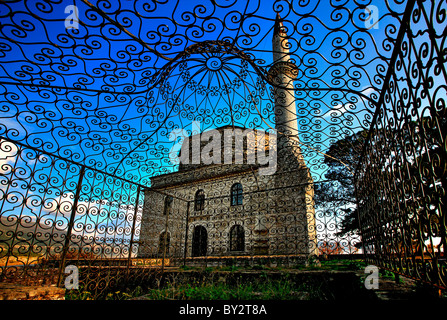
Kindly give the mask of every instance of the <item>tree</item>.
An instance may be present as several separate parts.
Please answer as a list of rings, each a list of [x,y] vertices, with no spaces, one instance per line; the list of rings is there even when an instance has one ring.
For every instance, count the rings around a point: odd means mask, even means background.
[[[369,199],[373,199],[383,216],[377,217],[379,225],[385,225],[388,219],[395,219],[400,215],[427,210],[435,212],[429,215],[433,221],[425,223],[424,218],[417,214],[418,219],[417,224],[425,225],[441,236],[445,236],[444,227],[439,230],[439,217],[446,211],[442,195],[447,186],[446,177],[446,149],[442,142],[447,133],[446,109],[437,118],[424,117],[418,120],[407,120],[396,123],[394,127],[388,127],[374,130],[371,163],[367,163],[369,170],[374,173],[371,177],[374,181],[357,181],[357,185],[377,183],[371,188],[374,192],[365,196]],[[315,188],[315,200],[316,204],[327,208],[327,213],[336,215],[342,212],[345,216],[339,227],[340,231],[335,235],[342,236],[349,234],[354,234],[359,230],[358,213],[359,209],[356,204],[354,177],[353,172],[358,165],[368,132],[363,130],[335,142],[330,147],[323,162],[329,167],[325,176],[326,180],[317,184]],[[411,229],[418,229],[413,226],[407,226]],[[421,234],[418,238],[425,238]]]
[[[349,234],[356,234],[359,228],[356,203],[354,181],[354,171],[359,161],[365,140],[368,132],[363,130],[332,143],[325,155],[324,163],[328,166],[328,170],[325,175],[325,181],[317,183],[315,187],[315,204],[324,208],[326,214],[337,215],[344,214],[344,218],[339,226],[340,230],[335,236],[343,236]]]

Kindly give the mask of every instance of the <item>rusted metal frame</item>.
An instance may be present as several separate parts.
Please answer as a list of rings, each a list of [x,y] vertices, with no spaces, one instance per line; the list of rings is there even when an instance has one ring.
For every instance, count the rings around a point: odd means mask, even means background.
[[[389,181],[390,177],[384,177],[389,180],[385,182],[393,184],[395,189],[400,191],[405,195],[405,188],[402,175],[402,170],[400,169],[393,171],[393,175],[397,175],[400,182],[399,185],[394,177],[392,182]],[[387,218],[387,222],[394,223],[393,221],[396,220],[399,226],[403,229],[405,225],[405,221],[402,219],[404,215],[399,211],[394,210],[394,206],[391,211],[396,214],[397,218],[394,218],[390,220]],[[388,144],[385,147],[386,150],[393,150],[396,154],[400,154],[399,150],[400,149],[396,147],[396,143]],[[388,130],[378,128],[376,129],[383,132],[384,137],[382,140],[385,142],[390,141],[391,137],[387,137],[388,134],[393,133]],[[403,102],[402,98],[397,86],[396,85],[395,101],[399,100],[399,101]],[[404,245],[404,260],[408,265],[407,256],[407,247],[408,246]],[[388,257],[391,262],[387,263],[394,263],[397,261],[389,254]],[[394,109],[392,110],[394,119],[398,119],[398,116]],[[392,76],[395,83],[399,82],[394,72]],[[414,101],[414,95],[413,91],[410,91],[411,98],[410,101]],[[376,223],[379,225],[385,223],[378,218]],[[404,61],[404,57],[402,56],[402,52],[399,52],[399,56],[401,57],[401,61]],[[402,265],[402,260],[400,256],[398,258],[401,267]],[[405,240],[404,234],[401,234],[401,241]],[[411,87],[410,82],[407,77],[407,82],[409,83],[409,87]],[[403,62],[402,62],[404,72],[405,68]],[[406,164],[405,167],[408,172],[408,167]],[[411,195],[413,199],[415,195]],[[393,270],[397,270],[394,267]],[[383,115],[386,117],[386,114]],[[396,248],[399,250],[399,247]]]
[[[118,258],[122,258],[122,252],[124,243],[121,243],[121,247],[116,245],[119,241],[120,240],[118,232],[119,219],[120,215],[120,211],[124,206],[124,209],[127,205],[123,200],[124,193],[125,189],[123,186],[123,183],[120,184],[121,188],[119,194],[119,196],[116,202],[116,207],[117,213],[115,221],[114,230],[113,234],[112,245],[114,248],[118,247]],[[124,241],[125,227],[126,225],[124,221],[123,239]],[[128,191],[130,196],[130,188]],[[113,221],[112,224],[113,226]],[[113,254],[113,249],[112,252]]]
[[[55,163],[54,159],[51,159],[51,166],[50,170],[48,174],[48,178],[46,182],[44,190],[45,190],[44,194],[42,196],[42,202],[44,202],[48,192],[48,186],[49,186],[54,167],[55,167]],[[34,236],[37,232],[38,226],[40,226],[40,220],[43,208],[43,206],[41,206],[39,212],[36,216],[36,222],[33,234]],[[28,255],[27,262],[29,262],[31,251],[35,242],[35,237],[33,237],[31,243],[29,244],[30,248]],[[46,250],[50,250],[51,248],[51,237],[50,240],[47,246]],[[26,264],[24,269],[25,273],[28,266],[28,264]],[[53,225],[53,229],[51,233],[51,235],[53,235],[54,227],[54,223]],[[46,252],[46,256],[48,257],[48,252]],[[67,170],[65,175],[67,175],[68,170]],[[39,159],[39,157],[36,157],[36,159]],[[66,176],[64,180],[65,182],[66,180]],[[36,161],[37,164],[37,160]]]
[[[358,230],[361,241],[363,256],[363,258],[366,262],[367,258],[367,253],[366,253],[364,240],[363,233],[363,229],[360,216],[360,212],[359,207],[360,209],[359,197],[357,196],[355,198],[355,203],[356,207],[358,224]],[[356,183],[354,183],[354,194],[356,195],[358,195],[358,188]]]
[[[367,147],[370,141],[374,130],[373,129],[375,125],[381,109],[384,103],[385,96],[386,94],[391,77],[394,73],[395,69],[395,64],[398,56],[401,51],[401,45],[405,35],[407,28],[409,28],[411,17],[416,0],[409,0],[405,9],[401,22],[397,38],[396,39],[395,44],[389,63],[387,73],[384,79],[383,84],[378,102],[376,104],[376,110],[374,114],[371,122],[369,131],[364,144],[355,172],[354,177],[354,181],[356,181],[358,176],[361,169],[361,164],[366,152]]]
[[[91,170],[96,172],[101,173],[107,176],[121,180],[125,182],[139,186],[143,188],[147,188],[148,187],[137,182],[126,179],[106,172],[100,169],[95,168],[82,163],[76,162],[67,158],[64,158],[58,155],[47,152],[39,149],[35,147],[30,146],[18,141],[2,136],[0,136],[0,140],[5,140],[12,143],[28,148],[35,151],[58,159],[64,161],[68,162],[77,166],[81,166],[86,168],[85,169]]]
[[[400,275],[407,278],[414,280],[419,281],[425,284],[436,287],[437,288],[443,290],[447,290],[447,287],[440,284],[434,283],[426,280],[419,277],[414,276],[407,273],[404,273],[388,267],[384,266],[380,266],[380,268],[381,268],[394,273],[396,275]]]
[[[422,91],[425,91],[431,108],[433,107],[433,103],[431,98],[429,94],[429,88],[427,84],[426,78],[423,73],[424,69],[420,59],[417,55],[417,50],[416,50],[410,28],[408,28],[406,33],[407,33],[408,43],[409,45],[408,52],[409,59],[411,55],[412,50],[416,57],[416,64],[419,72],[422,79]],[[411,65],[408,65],[408,73],[407,71],[405,61],[402,56],[402,52],[399,52],[402,62],[402,67],[405,72],[407,76],[406,81],[407,79],[408,88],[412,88],[412,84],[408,75]],[[419,241],[419,253],[422,259],[421,261],[425,270],[424,243],[423,239],[419,237],[417,240]],[[422,197],[425,197],[425,191],[420,171],[419,170],[417,175],[418,179],[418,183],[421,189]],[[413,143],[410,146],[412,153],[415,158],[417,157],[418,153]],[[416,101],[416,94],[414,90],[410,90],[411,101]],[[410,242],[410,249],[405,246],[404,251],[410,250],[410,256],[414,256],[413,251],[413,246]],[[405,168],[407,171],[407,173],[410,177],[410,169],[407,162]],[[420,229],[420,224],[418,224],[418,235],[422,235],[422,231]],[[427,150],[429,149],[426,143],[426,139],[423,139],[424,146]],[[416,200],[413,193],[411,196],[413,201],[417,201]],[[410,128],[408,125],[408,134],[411,135]],[[396,87],[396,92],[400,95]],[[402,218],[403,214],[398,215]],[[424,10],[423,6],[420,10]],[[436,181],[433,181],[434,186]],[[404,187],[402,187],[403,191],[404,193]]]
[[[429,94],[429,89],[424,71],[423,65],[420,60],[417,56],[417,52],[410,29],[407,29],[407,34],[409,46],[409,53],[408,54],[410,57],[412,50],[416,56],[416,64],[420,73],[420,77],[422,78],[422,90],[426,92],[427,98],[429,100],[430,108],[433,113],[434,118],[439,128],[439,122],[435,116],[437,114],[433,111],[434,103]],[[424,7],[421,4],[419,0],[418,2],[419,6],[425,18],[425,21],[429,29],[429,32],[432,48],[435,48],[436,53],[438,54],[437,58],[442,60],[442,57],[439,56],[439,48],[437,48],[436,40],[433,34],[433,32]],[[422,265],[425,266],[424,262],[425,258],[423,252],[424,243],[422,239],[419,238],[418,240],[420,244],[420,253],[422,261]],[[425,193],[424,187],[423,189],[422,179],[419,171],[418,179],[421,187],[421,190],[423,197]],[[438,275],[440,271],[438,267],[437,261],[437,257],[435,254],[435,261],[434,265],[436,271]],[[416,100],[415,92],[412,90],[410,90],[411,100],[414,101]],[[408,73],[405,68],[404,60],[401,51],[399,54],[402,58],[403,68],[408,75]],[[413,155],[417,157],[417,152],[412,144],[411,146]],[[412,84],[407,76],[408,87],[411,88]],[[407,245],[405,245],[404,248],[405,258],[407,255]],[[426,143],[426,141],[424,138],[424,147],[428,150],[429,148]],[[440,67],[445,75],[445,69],[440,63]],[[417,232],[421,235],[420,225]],[[433,179],[433,184],[436,189],[436,184]],[[402,215],[399,215],[401,222],[402,224]],[[440,279],[438,276],[438,286]],[[440,134],[441,140],[444,139]],[[402,240],[406,240],[404,236]],[[415,260],[412,262],[416,264]],[[413,250],[410,248],[412,253]],[[406,173],[410,174],[409,172]]]
[[[161,271],[164,272],[167,247],[168,226],[169,216],[171,210],[169,209],[171,208],[167,208],[167,204],[165,200],[164,202],[164,210],[166,213],[165,225],[164,238],[163,240],[164,242],[163,250],[162,263]]]
[[[57,286],[61,287],[62,278],[62,274],[64,270],[66,259],[66,255],[69,249],[70,241],[71,236],[74,223],[75,216],[77,211],[78,203],[80,196],[82,187],[82,183],[84,176],[86,168],[85,166],[81,166],[81,168],[76,189],[76,193],[75,195],[69,222],[67,228],[67,232],[66,236],[62,254],[59,262],[59,266]]]
[[[138,184],[137,188],[137,192],[136,196],[134,212],[132,225],[130,242],[129,243],[129,252],[127,262],[127,271],[126,276],[128,280],[130,270],[132,251],[132,247],[134,243],[134,238],[136,222],[138,213],[139,205],[139,198],[141,190],[141,188]]]
[[[184,252],[183,266],[186,266],[186,262],[188,247],[188,237],[189,231],[188,233],[189,223],[190,209],[190,205],[191,201],[188,201],[187,204],[186,214],[185,233]]]
[[[444,55],[439,48],[438,44],[436,40],[436,34],[434,30],[432,20],[431,22],[429,18],[425,9],[424,4],[421,0],[417,0],[418,4],[421,9],[422,14],[426,23],[428,33],[431,41],[431,45],[434,49],[436,53],[436,57],[438,61],[439,68],[440,68],[443,74],[445,82],[447,83],[447,71],[444,65]],[[430,102],[430,110],[435,121],[438,129],[438,133],[440,140],[440,145],[445,145],[445,140],[447,138],[442,135],[440,130],[441,126],[439,122],[437,117],[435,117],[436,113],[433,102]],[[441,242],[444,248],[447,248],[447,230],[446,232],[447,226],[441,222],[441,233],[444,235],[441,238]],[[438,258],[435,254],[435,266],[437,270],[438,274],[442,271],[438,269]],[[441,212],[439,213],[446,215],[447,212]],[[433,180],[434,187],[437,188],[436,184]],[[438,205],[438,210],[442,209]],[[441,216],[441,221],[445,221]],[[434,1],[431,5],[435,6]],[[428,96],[428,87],[426,90]],[[436,10],[434,7],[432,10]],[[424,86],[426,85],[424,81]]]
[[[51,260],[55,259],[55,257],[51,255],[51,248],[53,244],[52,245],[53,240],[54,242],[55,245],[59,244],[59,242],[52,239],[56,228],[56,222],[59,216],[65,217],[63,215],[63,214],[60,209],[56,209],[56,211],[54,217],[54,222],[51,229],[50,228],[49,233],[51,236],[48,243],[47,247],[49,251],[47,255],[47,260]],[[65,175],[64,175],[62,184],[58,190],[60,191],[61,195],[66,191],[70,191],[67,186],[68,177],[70,172],[69,166],[68,165],[65,171]],[[60,197],[59,200],[57,204],[58,207],[60,207],[62,200]],[[57,161],[53,161],[52,166],[53,167],[55,166],[56,162]],[[77,167],[80,165],[76,165],[72,163],[71,165]]]
[[[424,75],[423,70],[423,66],[419,58],[416,61],[417,66],[422,78],[423,78],[422,85],[423,86],[430,104],[430,108],[433,108],[433,103],[429,94],[429,89],[427,85],[426,77]],[[407,29],[406,33],[408,38],[409,46],[409,55],[411,55],[411,49],[413,49],[414,53],[417,54],[412,34],[410,29]],[[410,90],[411,101],[416,101],[415,91]],[[399,54],[402,59],[403,68],[406,72],[404,60],[401,52]],[[411,145],[414,157],[418,154],[415,150],[413,145]],[[408,77],[407,78],[408,87],[411,88],[412,84]],[[431,37],[432,45],[436,45],[435,39]],[[425,8],[421,5],[421,11],[425,14]],[[427,26],[430,26],[429,22],[426,17]],[[426,149],[429,149],[425,142]],[[424,195],[424,191],[422,188],[422,192]],[[419,6],[421,1],[418,1]],[[408,75],[408,72],[405,73]],[[397,118],[397,115],[394,116]],[[439,54],[439,49],[438,52]]]
[[[92,202],[91,200],[91,196],[94,192],[95,187],[97,178],[97,174],[93,170],[93,180],[91,183],[91,189],[88,200],[88,204],[85,204],[86,209],[85,214],[85,218],[84,222],[81,223],[82,227],[83,227],[82,234],[79,235],[79,250],[78,259],[81,260],[87,260],[82,258],[82,251],[84,247],[84,243],[83,239],[85,234],[85,228],[87,224],[87,220],[89,217],[89,213],[91,206]],[[91,247],[92,251],[94,247],[94,243]]]
[[[4,264],[4,269],[5,271],[7,267],[9,262],[9,259],[13,252],[13,244],[12,242],[9,248],[8,247],[8,252],[6,257],[5,266]],[[14,175],[14,170],[11,170],[10,179],[9,181],[12,182]],[[5,194],[8,194],[11,183],[8,183],[5,192]],[[15,162],[13,168],[16,168],[19,158],[18,156],[16,157],[15,158]],[[5,201],[2,201],[2,204],[0,208],[0,213],[3,212],[3,207],[5,203]],[[1,279],[5,276],[5,272],[4,270],[1,274]]]
[[[421,0],[417,0],[418,5],[420,8],[426,23],[428,33],[431,40],[431,43],[436,52],[438,63],[443,73],[445,82],[447,83],[447,70],[443,67],[444,61],[443,60],[444,55],[439,48],[438,44],[437,43],[432,21],[430,21],[427,15],[427,13],[425,9],[424,4]],[[434,5],[436,4],[433,0],[432,4]]]
[[[36,170],[38,160],[37,162],[36,160],[32,169],[30,168],[32,173],[30,179],[28,186],[25,193],[23,195],[23,201],[21,205],[20,213],[17,216],[17,222],[15,225],[14,235],[8,249],[7,254],[7,258],[5,264],[5,270],[7,266],[10,257],[14,255],[14,247],[18,239],[17,235],[19,226],[21,222],[23,211],[27,201],[30,190],[30,184],[32,183],[32,179]],[[11,170],[11,183],[14,176],[15,170],[14,170],[17,166],[18,161],[22,156],[23,150],[23,146],[22,148],[16,157],[16,159],[13,170]],[[25,274],[27,265],[25,262],[25,268],[22,272]],[[30,244],[28,250],[33,249]],[[21,179],[16,176],[16,178]],[[2,212],[0,209],[0,213]]]
[[[116,91],[112,92],[103,90],[88,88],[77,88],[61,86],[53,85],[36,84],[28,83],[19,83],[4,81],[0,81],[0,85],[9,85],[29,87],[33,87],[51,89],[71,90],[76,91],[81,91],[101,93],[116,95],[133,95],[144,94],[158,86],[159,84],[164,79],[163,77],[158,80],[150,87],[142,91],[135,91],[130,93],[126,92]],[[261,71],[257,72],[257,74],[270,85],[274,86],[281,89],[292,91],[337,91],[350,93],[355,94],[368,101],[374,105],[377,109],[378,104],[372,99],[366,95],[358,91],[353,90],[344,88],[293,88],[282,87],[273,83],[270,83]],[[155,73],[153,77],[155,77],[163,73],[164,66],[160,70]]]
[[[108,206],[109,206],[109,210],[107,210],[107,217],[104,234],[104,241],[102,241],[101,248],[101,258],[107,259],[105,255],[105,252],[107,248],[106,235],[107,237],[107,229],[109,225],[110,219],[110,207],[111,207],[113,203],[113,199],[112,197],[109,201]],[[116,178],[117,177],[110,176],[106,176],[111,179],[112,179],[112,188],[111,186],[110,191],[111,195],[113,195],[115,191],[116,184],[114,182]],[[106,184],[106,180],[105,178],[104,185]],[[96,235],[96,231],[95,229],[95,233]],[[104,193],[104,188],[103,191]]]
[[[134,40],[154,54],[158,57],[169,61],[173,59],[172,58],[168,58],[152,48],[143,41],[134,35],[125,28],[119,23],[111,18],[103,11],[98,8],[92,4],[87,0],[80,0],[83,2],[102,17],[109,22],[118,28]]]
[[[106,182],[107,176],[105,176],[103,184],[103,187],[101,191],[101,198],[104,194],[104,191],[106,186]],[[99,247],[101,248],[100,255],[100,260],[103,256],[104,249],[105,247],[105,243],[104,243]],[[100,238],[100,235],[98,231],[97,224],[95,224],[95,231],[93,237],[94,239],[96,235],[99,235]],[[103,204],[101,202],[99,207],[98,208],[99,213]],[[113,189],[115,187],[114,183],[113,185]],[[114,178],[112,177],[111,177],[112,179]],[[114,193],[112,192],[111,192],[112,194]],[[107,206],[107,201],[106,204]],[[105,259],[105,256],[104,257]]]
[[[405,35],[406,31],[409,26],[410,19],[416,0],[410,0],[407,4],[402,18],[401,23],[392,54],[389,63],[388,69],[383,84],[379,99],[376,104],[376,109],[371,122],[369,131],[364,143],[354,175],[354,182],[357,202],[359,203],[359,199],[361,196],[357,187],[357,185],[363,161],[365,158],[367,149],[370,143],[378,117],[380,114],[385,100],[385,96],[387,92],[389,83],[391,78],[394,74],[396,61],[401,50],[401,45]],[[362,226],[361,217],[360,213],[358,213],[359,222],[359,226]],[[377,255],[378,248],[375,248],[375,255]],[[364,230],[360,233],[363,234]],[[367,256],[365,251],[365,256]]]

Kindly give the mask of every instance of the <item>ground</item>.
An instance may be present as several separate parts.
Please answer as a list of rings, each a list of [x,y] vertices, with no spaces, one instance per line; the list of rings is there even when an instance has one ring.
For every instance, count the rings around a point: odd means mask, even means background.
[[[270,267],[264,266],[238,267],[234,266],[206,268],[192,267],[166,268],[163,274],[158,274],[156,279],[138,283],[132,286],[112,288],[98,297],[92,292],[75,290],[67,291],[66,296],[68,300],[96,298],[110,300],[124,299],[147,300],[341,300],[345,299],[358,300],[408,300],[425,298],[436,299],[438,290],[425,286],[418,282],[401,276],[396,280],[394,274],[380,269],[378,290],[367,290],[364,285],[366,275],[364,271],[366,264],[360,260],[335,260],[321,262],[308,266],[300,265],[292,268]],[[445,300],[446,296],[444,291],[440,297]]]

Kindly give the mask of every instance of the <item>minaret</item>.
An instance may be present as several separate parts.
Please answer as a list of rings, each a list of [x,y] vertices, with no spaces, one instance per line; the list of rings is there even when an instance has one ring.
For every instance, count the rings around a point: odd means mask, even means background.
[[[297,230],[291,233],[277,234],[269,236],[269,243],[277,242],[286,244],[299,243],[296,248],[284,249],[285,253],[318,254],[315,217],[313,180],[309,169],[306,165],[301,152],[301,146],[298,134],[298,119],[295,101],[294,82],[298,75],[299,71],[298,67],[291,61],[290,50],[292,46],[281,18],[277,13],[272,41],[273,57],[273,64],[269,72],[269,79],[272,84],[275,100],[275,126],[277,133],[277,171],[274,182],[276,188],[286,190],[282,193],[278,192],[275,202],[277,205],[275,209],[276,214],[277,228],[283,228],[283,230]],[[288,221],[284,226],[279,221]]]
[[[277,14],[274,28],[274,32],[272,41],[273,57],[273,64],[269,72],[270,79],[274,85],[275,107],[275,113],[277,136],[277,141],[278,169],[287,171],[287,168],[293,168],[305,166],[301,152],[298,134],[298,126],[293,82],[298,73],[298,68],[290,60],[289,49],[291,45],[288,39],[285,27],[283,25],[281,17]]]

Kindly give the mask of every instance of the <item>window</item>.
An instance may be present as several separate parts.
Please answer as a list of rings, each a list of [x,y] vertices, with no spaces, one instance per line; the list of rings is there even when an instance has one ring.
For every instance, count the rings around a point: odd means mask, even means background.
[[[240,225],[235,225],[231,228],[230,233],[230,251],[244,251],[245,249],[245,239],[244,228]]]
[[[200,211],[204,210],[205,196],[204,191],[201,189],[197,191],[195,195],[195,200],[194,207],[195,211]]]
[[[165,200],[164,205],[163,215],[165,215],[169,214],[172,206],[173,198],[172,196],[166,196]]]
[[[234,206],[238,205],[242,205],[243,199],[243,189],[241,184],[239,183],[235,183],[231,188],[231,205]]]
[[[207,231],[205,227],[201,226],[196,226],[194,229],[193,235],[192,246],[192,255],[193,257],[206,256],[207,254],[207,248],[208,242]]]
[[[163,232],[160,234],[159,241],[159,247],[158,254],[161,256],[169,254],[170,238],[170,234],[165,232]]]

